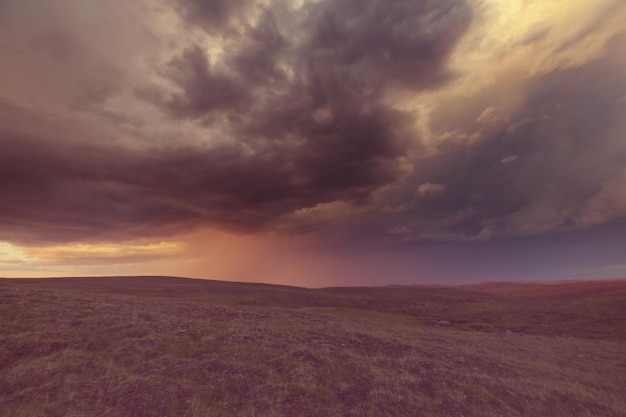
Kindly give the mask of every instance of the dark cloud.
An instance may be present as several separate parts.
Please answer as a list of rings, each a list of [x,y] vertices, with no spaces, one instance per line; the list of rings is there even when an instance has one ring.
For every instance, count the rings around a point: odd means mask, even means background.
[[[261,101],[267,94],[278,93],[283,101],[301,101],[300,94],[309,94],[314,99],[310,104],[321,106],[333,102],[344,107],[351,106],[354,99],[377,105],[382,93],[396,87],[419,89],[433,88],[451,77],[445,66],[445,61],[452,49],[471,21],[471,9],[464,1],[456,0],[419,2],[407,1],[386,2],[382,1],[355,2],[346,0],[316,2],[305,6],[298,17],[299,25],[286,21],[282,30],[275,16],[281,14],[282,3],[278,2],[263,11],[259,20],[254,26],[247,26],[235,48],[225,51],[224,65],[219,69],[211,68],[204,50],[197,46],[191,47],[169,63],[162,71],[164,76],[180,87],[181,93],[168,98],[153,89],[140,89],[140,96],[155,102],[174,116],[196,118],[217,109],[232,109],[245,103],[265,110],[269,106]],[[221,21],[233,10],[244,5],[236,2],[226,7],[224,2],[184,2],[187,7],[221,11],[207,14]],[[279,64],[290,67],[295,75],[289,80]],[[273,81],[274,90],[268,93],[264,89],[268,81]],[[256,102],[250,103],[253,94]]]
[[[437,238],[457,240],[489,238],[502,235],[520,236],[559,232],[587,227],[594,223],[619,222],[626,217],[626,201],[618,188],[625,186],[626,144],[623,140],[624,123],[622,115],[626,112],[626,76],[614,68],[623,65],[624,37],[615,37],[608,43],[606,57],[579,67],[555,72],[535,79],[522,107],[492,130],[484,130],[476,121],[495,92],[485,90],[482,97],[454,98],[458,110],[465,112],[456,120],[468,134],[481,133],[483,138],[470,144],[465,140],[443,142],[437,155],[417,166],[414,181],[445,184],[447,191],[436,198],[415,200],[403,206],[404,212],[394,218],[399,239],[415,240]],[[442,107],[441,114],[434,114],[433,126],[448,127],[454,110]]]
[[[266,10],[261,16],[258,23],[254,26],[247,28],[244,35],[244,40],[239,50],[230,58],[232,67],[245,79],[256,85],[263,85],[269,82],[285,82],[285,75],[277,65],[282,52],[287,51],[289,44],[289,40],[284,37],[279,28],[279,23],[273,13]]]
[[[432,88],[449,77],[442,64],[459,38],[466,30],[472,19],[472,10],[466,2],[454,0],[438,1],[398,1],[390,2],[382,0],[363,2],[347,0],[316,2],[309,9],[311,17],[307,24],[311,26],[311,37],[306,49],[306,59],[321,65],[329,66],[337,71],[349,70],[352,77],[367,83],[368,88],[389,84],[417,88]]]
[[[153,101],[165,111],[173,116],[181,118],[200,118],[207,115],[215,110],[236,109],[249,100],[248,94],[244,86],[238,83],[226,74],[221,74],[211,69],[204,51],[196,45],[184,51],[181,56],[171,60],[163,71],[163,76],[172,81],[180,88],[181,92],[168,97],[158,91],[148,87],[138,90],[137,96]]]
[[[425,2],[399,1],[391,3],[379,1],[358,2],[341,0],[310,3],[297,24],[281,24],[270,7],[255,24],[246,28],[243,39],[218,64],[212,65],[203,48],[190,46],[158,72],[179,89],[172,94],[154,87],[140,87],[136,96],[155,105],[173,119],[209,121],[217,113],[229,121],[230,135],[218,145],[205,146],[163,141],[144,147],[130,147],[121,143],[65,139],[62,132],[37,131],[28,135],[7,129],[0,133],[0,144],[10,151],[0,154],[0,231],[14,242],[101,240],[165,234],[207,225],[247,232],[277,227],[280,218],[297,210],[335,201],[363,204],[373,191],[398,179],[403,173],[401,161],[409,145],[408,126],[413,117],[386,105],[382,98],[389,89],[401,86],[417,90],[438,84],[448,76],[445,65],[447,55],[470,21],[469,8],[461,1]],[[178,3],[185,18],[219,29],[246,2],[182,1]],[[83,92],[79,107],[106,116],[101,106],[114,88],[105,83],[95,83]],[[44,46],[55,56],[69,54],[68,43],[49,40]],[[111,113],[109,118],[117,124],[132,123],[121,114]]]
[[[219,32],[224,29],[235,15],[241,12],[242,9],[248,7],[255,2],[251,0],[169,0],[181,14],[186,21],[200,26],[208,32]]]
[[[209,225],[246,232],[270,228],[273,220],[292,211],[327,201],[363,198],[375,185],[389,179],[384,172],[377,173],[363,161],[364,168],[329,167],[329,172],[320,171],[318,158],[325,155],[308,155],[307,151],[294,149],[292,153],[285,153],[278,149],[247,155],[241,145],[223,146],[205,150],[184,146],[169,146],[140,152],[100,143],[63,143],[51,149],[48,144],[52,138],[36,138],[2,131],[0,141],[7,150],[0,157],[0,186],[3,235],[17,242],[90,240],[114,239],[167,234],[191,229],[199,225]]]

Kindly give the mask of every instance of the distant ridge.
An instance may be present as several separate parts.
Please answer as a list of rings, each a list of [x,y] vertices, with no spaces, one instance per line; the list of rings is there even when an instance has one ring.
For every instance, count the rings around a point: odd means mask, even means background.
[[[410,293],[440,289],[446,291],[462,291],[481,292],[498,295],[543,296],[569,296],[626,294],[626,278],[543,281],[487,281],[471,284],[415,284],[405,285],[393,284],[382,286],[332,286],[320,288],[312,288],[257,282],[226,281],[222,280],[169,276],[138,275],[140,276],[105,276],[25,278],[14,278],[2,277],[3,280],[14,280],[29,284],[48,282],[53,283],[58,287],[109,288],[136,287],[148,290],[152,288],[169,288],[174,291],[197,287],[198,289],[233,290],[237,288],[249,291],[267,290],[302,291],[342,292],[361,292],[405,290]]]
[[[488,281],[477,284],[462,285],[463,288],[470,289],[492,293],[506,294],[527,295],[591,295],[598,294],[607,295],[613,293],[620,293],[626,291],[626,278],[619,278],[615,279],[598,279],[543,281],[514,281],[506,282]]]

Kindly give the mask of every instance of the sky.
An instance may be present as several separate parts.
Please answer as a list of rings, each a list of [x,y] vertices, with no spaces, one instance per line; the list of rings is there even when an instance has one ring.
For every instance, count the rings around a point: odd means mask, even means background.
[[[337,285],[452,284],[499,280],[537,280],[626,277],[626,2],[619,0],[0,0],[0,277],[131,275],[168,275],[317,287]]]

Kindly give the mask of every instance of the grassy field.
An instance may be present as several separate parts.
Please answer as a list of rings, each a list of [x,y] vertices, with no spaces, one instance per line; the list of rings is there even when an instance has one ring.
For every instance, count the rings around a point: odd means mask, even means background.
[[[405,287],[304,289],[291,287],[158,277],[29,280],[0,279],[0,413],[1,417],[108,416],[130,417],[151,416],[189,417],[208,416],[466,416],[626,416],[626,281],[547,284],[488,284],[460,287]]]

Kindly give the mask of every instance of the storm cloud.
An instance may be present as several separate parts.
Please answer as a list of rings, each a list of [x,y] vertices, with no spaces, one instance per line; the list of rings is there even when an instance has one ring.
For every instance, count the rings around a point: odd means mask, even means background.
[[[206,131],[210,142],[203,145],[171,138],[144,142],[135,148],[132,133],[129,140],[101,138],[94,132],[78,138],[58,125],[58,133],[42,128],[28,134],[12,129],[8,120],[0,139],[7,150],[0,155],[2,169],[4,234],[10,240],[40,240],[107,239],[130,233],[148,234],[205,224],[248,232],[266,228],[285,214],[324,203],[342,200],[362,205],[373,191],[403,176],[402,160],[412,139],[407,128],[414,116],[385,104],[385,94],[392,88],[426,89],[436,87],[450,76],[444,64],[455,43],[471,22],[471,9],[462,1],[428,2],[369,2],[335,1],[315,2],[289,12],[296,21],[283,25],[279,18],[288,6],[279,2],[262,7],[245,2],[180,1],[173,6],[184,23],[195,24],[211,35],[233,41],[233,48],[225,48],[217,60],[195,41],[161,64],[155,64],[153,82],[130,85],[133,98],[153,106],[166,118],[183,123],[196,123],[201,136],[203,126],[221,125],[219,130]],[[108,85],[95,76],[71,102],[70,110],[102,115],[109,96],[121,95],[113,77]],[[75,53],[72,37],[40,34],[33,27],[38,53],[56,60]],[[230,22],[235,14],[242,20],[252,8],[259,16],[238,27]],[[7,100],[14,112],[29,114],[30,110]],[[122,136],[118,130],[111,137]]]
[[[621,19],[626,17],[626,6],[619,0],[587,2],[436,0],[333,0],[301,1],[211,0],[109,1],[55,0],[42,4],[34,0],[4,0],[0,8],[0,241],[24,247],[168,239],[206,228],[241,235],[281,234],[294,235],[315,234],[315,240],[400,247],[431,242],[484,242],[623,228],[626,217],[626,75],[626,37]]]
[[[401,239],[485,240],[500,236],[524,236],[569,231],[612,222],[620,225],[625,217],[623,178],[626,161],[625,123],[622,117],[626,109],[623,97],[626,90],[626,79],[623,73],[614,69],[625,66],[626,37],[622,35],[610,39],[606,46],[606,54],[600,59],[584,65],[534,78],[521,106],[512,112],[485,105],[482,97],[455,97],[454,101],[461,112],[457,134],[476,139],[442,141],[435,156],[424,159],[414,181],[428,181],[445,185],[446,193],[432,199],[416,199],[410,204],[405,203],[401,211],[408,220],[394,227],[392,236],[402,229]],[[433,113],[433,126],[449,127],[451,117],[442,106],[441,113]],[[481,93],[488,96],[502,87],[495,85]],[[394,221],[403,216],[397,213]],[[417,187],[418,193],[425,185]]]

